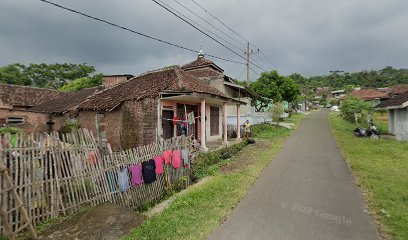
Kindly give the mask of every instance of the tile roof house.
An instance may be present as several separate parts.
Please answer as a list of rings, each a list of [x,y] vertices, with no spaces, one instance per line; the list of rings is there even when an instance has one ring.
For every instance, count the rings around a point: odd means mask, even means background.
[[[4,125],[14,127],[18,127],[29,133],[39,131],[39,132],[47,130],[46,124],[40,124],[47,122],[47,116],[43,114],[38,114],[29,111],[34,107],[47,101],[53,100],[66,95],[66,94],[59,91],[40,88],[25,86],[20,86],[8,84],[0,84],[0,125]]]
[[[246,102],[239,107],[231,105],[227,106],[228,124],[231,125],[235,125],[237,122],[237,118],[238,112],[241,117],[240,121],[242,123],[248,119],[255,120],[255,117],[260,114],[255,113],[255,109],[251,105],[251,99],[257,98],[261,97],[259,95],[251,91],[245,87],[238,84],[236,81],[224,74],[224,70],[212,61],[205,58],[204,52],[200,51],[197,59],[180,67],[189,74],[199,79],[208,83],[212,86],[216,88],[227,96],[244,102]],[[253,120],[249,122],[253,124]]]
[[[388,111],[388,131],[396,136],[396,139],[408,141],[408,91],[403,92],[391,98],[381,102],[381,103],[376,106],[376,109],[384,109]]]
[[[350,94],[354,97],[363,100],[368,101],[373,100],[377,100],[388,99],[389,97],[388,92],[390,91],[387,89],[367,88],[361,88],[363,89],[355,90]]]
[[[100,87],[96,87],[83,89],[76,92],[68,92],[63,94],[63,96],[49,101],[47,101],[32,108],[28,110],[34,113],[46,115],[47,117],[47,121],[39,124],[47,124],[47,132],[55,131],[59,131],[65,126],[68,121],[73,120],[75,121],[77,114],[76,110],[77,106],[83,102],[89,97],[104,89],[101,85]]]
[[[400,85],[395,85],[391,87],[390,88],[390,94],[393,95],[398,95],[403,93],[407,91],[408,91],[408,84],[398,84]]]
[[[184,134],[199,138],[204,149],[206,141],[219,139],[223,138],[223,127],[226,122],[221,119],[227,104],[245,104],[244,102],[231,98],[207,82],[201,80],[186,72],[178,66],[174,66],[145,73],[101,91],[89,97],[77,106],[79,121],[82,127],[87,128],[96,133],[99,140],[109,142],[113,149],[125,148],[125,149],[146,144]],[[186,114],[196,117],[186,124]],[[226,128],[224,128],[224,136],[226,136]]]

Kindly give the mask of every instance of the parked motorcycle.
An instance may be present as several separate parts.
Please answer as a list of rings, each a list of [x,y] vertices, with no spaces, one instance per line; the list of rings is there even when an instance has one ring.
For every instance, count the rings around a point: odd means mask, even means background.
[[[373,125],[365,129],[359,127],[355,129],[354,130],[354,135],[358,137],[365,137],[376,138],[374,139],[379,138],[380,135],[378,130],[376,126]]]

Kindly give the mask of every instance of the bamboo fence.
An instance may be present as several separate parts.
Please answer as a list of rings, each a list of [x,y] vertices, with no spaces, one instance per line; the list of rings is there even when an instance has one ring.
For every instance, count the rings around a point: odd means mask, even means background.
[[[165,166],[165,171],[163,175],[159,175],[154,183],[131,187],[128,191],[120,192],[117,173],[124,168],[141,163],[162,154],[163,150],[190,148],[190,143],[187,138],[179,137],[156,143],[118,152],[103,153],[99,150],[98,145],[92,133],[86,129],[81,129],[76,132],[62,135],[56,133],[31,135],[21,134],[12,135],[8,134],[0,135],[0,156],[8,170],[13,181],[13,185],[25,206],[34,226],[58,216],[74,213],[86,206],[95,206],[107,202],[115,203],[121,206],[136,209],[145,203],[160,199],[166,190],[170,188],[173,184],[182,182],[186,186],[190,184],[190,169],[182,167],[174,170],[170,165]],[[5,189],[6,185],[0,181],[0,207],[8,212],[7,220],[14,230],[19,229],[23,223],[21,212],[13,199]],[[0,233],[4,232],[3,225],[0,218]],[[129,183],[131,177],[128,170]]]

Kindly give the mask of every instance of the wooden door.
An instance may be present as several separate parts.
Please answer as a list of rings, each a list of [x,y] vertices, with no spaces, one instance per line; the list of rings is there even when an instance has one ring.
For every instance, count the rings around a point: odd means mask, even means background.
[[[173,121],[167,120],[168,119],[173,119],[174,113],[172,110],[163,110],[162,115],[162,120],[163,138],[165,139],[169,139],[173,137],[173,133],[174,129]]]

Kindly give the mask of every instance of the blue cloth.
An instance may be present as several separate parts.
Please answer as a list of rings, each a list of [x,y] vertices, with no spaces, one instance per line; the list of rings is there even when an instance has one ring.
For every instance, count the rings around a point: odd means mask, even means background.
[[[182,149],[182,153],[183,163],[185,165],[189,164],[189,149],[185,148],[187,149]]]
[[[129,183],[128,170],[126,167],[118,172],[118,182],[120,191],[123,192],[127,191],[129,188]]]
[[[106,178],[107,180],[108,186],[111,192],[115,192],[117,189],[116,185],[115,184],[115,172],[113,171],[109,171],[104,174],[106,174]]]

